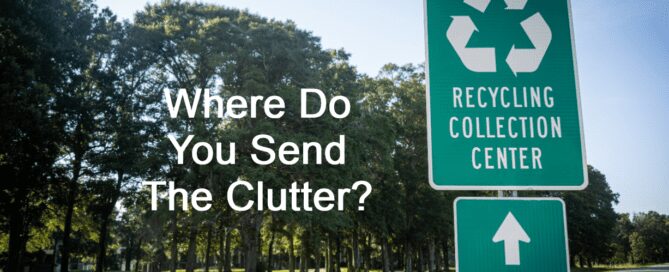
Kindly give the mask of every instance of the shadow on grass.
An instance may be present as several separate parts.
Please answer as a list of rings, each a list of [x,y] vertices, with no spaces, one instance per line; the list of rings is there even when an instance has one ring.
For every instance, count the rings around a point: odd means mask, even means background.
[[[308,272],[325,272],[327,271],[323,268],[322,268],[318,271],[315,269],[308,269]],[[232,268],[232,272],[244,272],[244,268]],[[289,270],[285,269],[275,269],[271,271],[274,272],[289,272]],[[370,269],[369,272],[382,272],[382,270],[378,269]],[[211,268],[210,267],[209,272],[218,272],[218,268]],[[199,269],[195,269],[195,272],[204,272],[204,268],[197,268]],[[185,272],[185,269],[177,269],[176,272]],[[347,268],[343,268],[342,267],[341,272],[348,272]],[[450,269],[449,267],[449,272],[455,272],[455,269],[451,267]],[[299,272],[299,268],[294,271]],[[403,272],[401,271],[393,271],[396,272]],[[162,271],[165,272],[170,272],[168,271]]]
[[[667,271],[666,268],[659,268],[649,267],[653,264],[640,265],[630,264],[625,264],[621,265],[609,266],[598,265],[592,268],[580,268],[572,267],[571,270],[573,272],[591,272],[612,271],[624,271],[628,270],[651,271]]]

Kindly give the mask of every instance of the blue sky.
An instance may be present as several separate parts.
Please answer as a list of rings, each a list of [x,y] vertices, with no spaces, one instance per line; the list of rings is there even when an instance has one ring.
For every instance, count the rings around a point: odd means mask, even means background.
[[[669,215],[669,0],[572,0],[576,45],[588,162],[603,172],[614,191],[620,193],[620,204],[616,207],[616,211],[632,213],[653,210]],[[424,62],[423,0],[212,0],[205,2],[243,9],[271,18],[295,21],[297,25],[321,37],[324,48],[344,48],[353,55],[351,61],[362,72],[375,76],[382,65],[390,62],[400,64]],[[109,7],[123,19],[131,19],[133,14],[144,7],[145,2],[134,0],[98,0],[98,6]]]

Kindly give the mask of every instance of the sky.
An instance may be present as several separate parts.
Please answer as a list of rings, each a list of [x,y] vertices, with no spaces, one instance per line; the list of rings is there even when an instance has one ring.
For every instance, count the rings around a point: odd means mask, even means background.
[[[619,212],[635,213],[653,210],[669,215],[669,0],[572,0],[572,7],[585,137],[588,163],[604,173],[613,191],[620,194],[620,203],[614,208]],[[425,58],[423,1],[419,0],[210,0],[204,2],[242,9],[270,18],[293,21],[300,27],[320,37],[324,48],[343,48],[352,55],[351,62],[362,72],[374,76],[385,63],[423,63]],[[142,10],[147,2],[135,0],[97,0],[99,7],[108,7],[123,19],[131,20],[134,13]]]

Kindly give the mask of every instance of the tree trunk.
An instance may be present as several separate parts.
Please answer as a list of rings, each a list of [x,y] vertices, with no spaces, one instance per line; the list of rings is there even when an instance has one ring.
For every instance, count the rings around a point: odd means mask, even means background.
[[[110,196],[106,196],[104,205],[101,216],[99,240],[98,245],[98,251],[96,265],[96,271],[100,272],[104,271],[105,267],[106,255],[106,251],[109,233],[109,226],[111,218],[111,214],[113,213],[116,203],[120,195],[124,177],[124,171],[121,170],[117,172],[117,180],[114,189]]]
[[[103,272],[105,267],[106,249],[108,238],[108,230],[109,218],[110,214],[103,210],[103,218],[101,218],[99,234],[98,251],[96,259],[96,272]]]
[[[310,248],[312,251],[314,255],[315,262],[314,267],[314,271],[316,272],[320,272],[321,264],[322,260],[321,243],[320,241],[316,241],[316,243],[314,246]]]
[[[226,230],[223,224],[223,220],[221,220],[220,223],[219,227],[217,231],[218,241],[218,252],[219,250],[217,261],[217,272],[222,272],[223,270],[224,263],[225,259],[225,249],[224,244],[225,240]]]
[[[295,272],[295,262],[294,243],[294,231],[291,227],[289,230],[288,236],[289,256],[289,272]]]
[[[351,272],[357,272],[360,270],[361,264],[360,256],[359,241],[359,237],[357,225],[354,231],[352,241],[352,253],[353,271]]]
[[[171,229],[172,235],[172,239],[170,253],[171,262],[170,271],[172,272],[176,272],[178,267],[178,232],[177,221],[178,217],[177,210],[173,210],[175,211],[172,211],[172,218],[170,227]]]
[[[308,261],[307,250],[308,242],[307,231],[305,231],[302,235],[301,240],[300,261],[300,272],[307,272],[308,268]]]
[[[371,245],[371,237],[367,237],[366,235],[365,240],[364,258],[365,266],[365,272],[369,272],[371,268],[371,250],[372,252]]]
[[[205,266],[204,270],[205,272],[209,272],[210,262],[211,249],[212,237],[213,228],[212,224],[208,224],[207,239],[205,254]]]
[[[232,267],[231,247],[231,238],[232,229],[226,229],[225,240],[225,250],[224,261],[223,259],[224,264],[223,266],[224,272],[232,272],[231,265]]]
[[[628,254],[630,255],[631,263],[633,264],[637,263],[635,261],[634,254]]]
[[[406,259],[404,254],[405,250],[404,246],[400,247],[399,247],[395,254],[395,258],[397,261],[397,265],[392,269],[398,268],[403,269],[405,264],[405,259]]]
[[[125,264],[123,271],[131,271],[132,252],[134,249],[134,239],[131,237],[128,242],[126,246],[124,254]]]
[[[11,272],[20,272],[24,269],[21,268],[23,254],[24,254],[27,241],[25,237],[25,219],[24,214],[22,211],[23,201],[26,197],[22,197],[16,199],[10,212],[9,223],[9,239],[7,264],[4,271]]]
[[[409,241],[406,243],[405,252],[405,272],[412,272],[413,268],[413,264],[412,262],[413,256],[412,247]]]
[[[273,230],[269,230],[271,231],[271,235],[268,247],[268,253],[267,270],[268,272],[272,272],[273,268],[272,266],[273,260],[272,262],[273,256],[273,248],[275,240],[275,231]]]
[[[105,203],[110,206],[104,207],[103,212],[102,210],[102,215],[100,219],[100,241],[98,241],[98,253],[96,258],[95,267],[95,272],[100,272],[104,271],[105,267],[105,260],[107,256],[107,243],[109,236],[109,218],[111,214],[114,209],[114,204],[109,205],[109,203]]]
[[[355,272],[355,268],[353,262],[353,256],[352,247],[346,247],[346,257],[347,271],[351,272]]]
[[[160,244],[157,251],[156,264],[156,271],[164,271],[165,264],[167,263],[167,256],[166,256],[164,247],[162,243],[160,243]]]
[[[194,272],[195,268],[196,256],[197,238],[198,232],[198,227],[197,227],[195,222],[191,222],[189,239],[187,251],[186,270],[186,272]],[[191,220],[194,221],[196,220]]]
[[[63,241],[61,252],[61,272],[69,272],[69,268],[70,244],[70,235],[72,231],[72,221],[74,209],[76,194],[76,188],[70,188],[68,195],[68,199],[66,205],[66,215],[64,224]],[[75,186],[74,184],[70,186]]]
[[[420,246],[420,247],[417,253],[418,255],[418,267],[417,272],[424,272],[425,270],[425,261],[424,254],[425,256],[424,246]]]
[[[341,272],[341,240],[338,234],[335,234],[335,261],[335,271],[337,272]]]
[[[69,272],[70,241],[70,236],[72,229],[72,220],[75,203],[77,202],[78,188],[78,180],[81,174],[83,152],[79,151],[75,151],[75,155],[72,167],[72,177],[69,181],[69,188],[66,203],[66,216],[64,224],[63,243],[61,251],[61,272]]]
[[[443,256],[441,248],[439,243],[441,242],[438,239],[434,241],[435,257],[435,263],[436,267],[435,268],[437,272],[445,271],[442,269],[444,262],[442,256],[443,258]]]
[[[444,271],[449,271],[450,265],[449,261],[448,248],[448,241],[449,240],[445,239],[443,240],[442,241],[442,251],[444,263]]]
[[[244,267],[246,272],[257,272],[258,256],[260,244],[259,237],[260,231],[260,227],[262,223],[262,214],[256,211],[249,211],[247,215],[246,221],[241,224],[240,230],[243,242],[244,242],[245,256],[245,260]]]
[[[428,262],[428,266],[429,272],[436,272],[436,261],[434,240],[430,240],[430,241],[428,244],[428,257],[429,261]]]
[[[256,267],[256,271],[261,272],[266,272],[265,269],[264,265],[265,265],[262,254],[262,240],[263,242],[262,235],[260,230],[262,227],[262,220],[261,218],[261,222],[258,227],[257,236],[257,248],[256,252],[257,256]]]
[[[136,257],[135,272],[139,272],[140,264],[141,263],[142,251],[141,247],[142,247],[143,240],[141,237],[138,241],[136,248]]]
[[[389,250],[389,246],[387,238],[384,236],[385,237],[380,237],[381,242],[382,260],[382,266],[383,272],[390,272],[391,270],[390,263]]]
[[[328,272],[334,272],[332,257],[332,242],[331,235],[327,233],[327,237],[325,251],[325,271]]]

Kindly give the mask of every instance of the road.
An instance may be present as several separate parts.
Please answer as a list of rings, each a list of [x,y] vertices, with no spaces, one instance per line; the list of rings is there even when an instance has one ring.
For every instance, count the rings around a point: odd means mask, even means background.
[[[669,263],[665,264],[651,266],[640,268],[633,269],[619,270],[617,271],[626,271],[645,272],[643,271],[650,272],[654,272],[665,271],[669,272]]]

